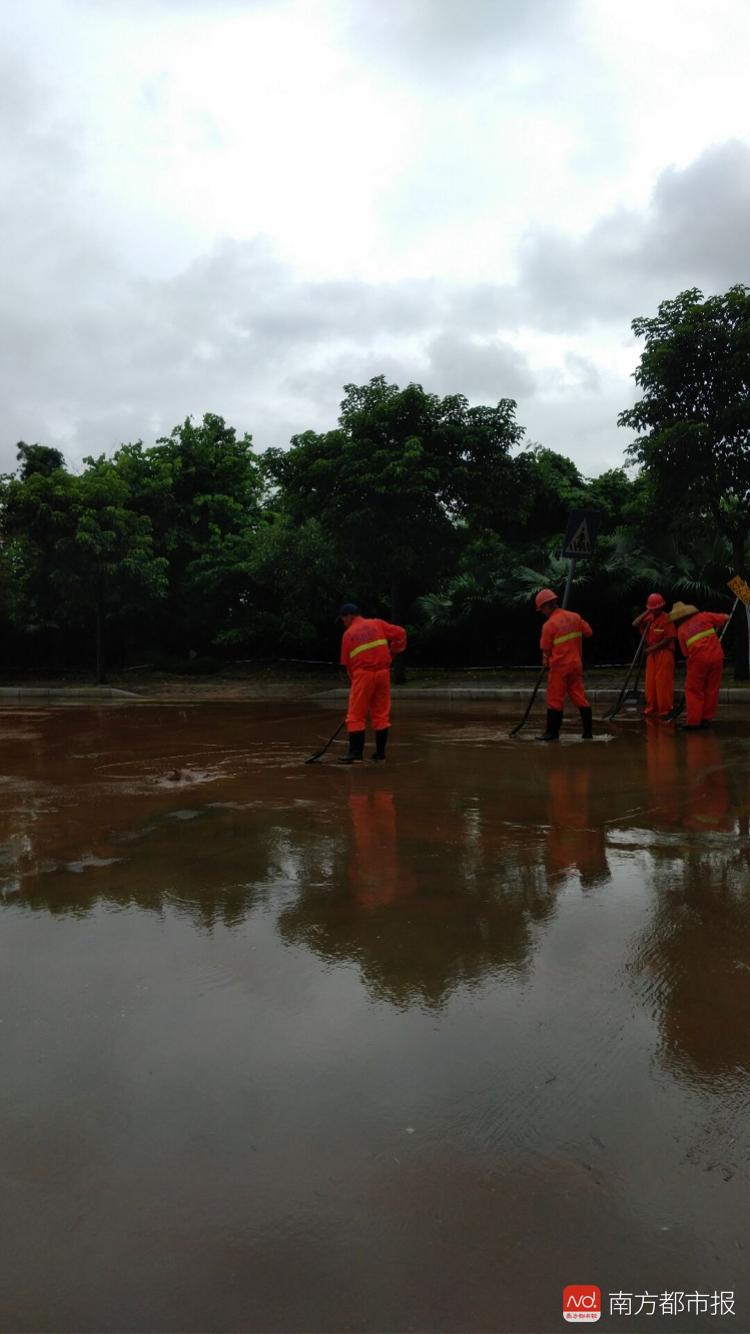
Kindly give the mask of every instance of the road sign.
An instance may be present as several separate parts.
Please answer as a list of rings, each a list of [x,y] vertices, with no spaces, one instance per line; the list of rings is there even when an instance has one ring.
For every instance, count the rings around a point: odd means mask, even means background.
[[[750,588],[746,582],[740,576],[736,576],[728,582],[728,586],[734,593],[736,598],[740,600],[746,605],[750,605]]]
[[[562,554],[563,558],[576,559],[584,559],[592,556],[601,519],[601,512],[590,510],[577,510],[571,512],[568,519]]]

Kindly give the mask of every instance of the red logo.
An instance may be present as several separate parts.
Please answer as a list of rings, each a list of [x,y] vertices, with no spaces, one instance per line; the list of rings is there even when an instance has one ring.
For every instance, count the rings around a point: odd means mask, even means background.
[[[566,1321],[575,1322],[588,1322],[599,1321],[601,1314],[601,1295],[599,1287],[592,1285],[569,1285],[563,1289],[563,1316]]]

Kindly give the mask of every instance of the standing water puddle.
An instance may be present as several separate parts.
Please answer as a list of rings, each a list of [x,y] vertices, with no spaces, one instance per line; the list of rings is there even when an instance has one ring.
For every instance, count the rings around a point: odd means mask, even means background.
[[[716,1330],[750,1328],[745,1238],[750,1220],[750,739],[732,732],[684,737],[667,728],[624,729],[606,745],[534,746],[507,740],[507,725],[469,708],[399,707],[387,766],[302,763],[334,728],[330,715],[304,703],[3,710],[0,798],[0,1236],[0,1328],[10,1330],[357,1330],[536,1331],[560,1329],[563,1286],[596,1282],[606,1302],[599,1329]],[[609,1293],[654,1294],[735,1292],[734,1317],[685,1306],[685,1315],[608,1316]]]

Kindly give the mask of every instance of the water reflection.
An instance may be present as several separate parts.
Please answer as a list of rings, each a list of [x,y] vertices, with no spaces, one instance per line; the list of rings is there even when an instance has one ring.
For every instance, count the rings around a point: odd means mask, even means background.
[[[357,962],[368,987],[378,996],[400,1006],[416,1001],[432,1006],[443,1004],[455,987],[504,971],[519,973],[528,967],[533,951],[533,923],[548,917],[555,899],[540,868],[538,848],[515,848],[510,856],[506,838],[503,858],[496,839],[483,839],[481,821],[457,810],[441,811],[437,836],[435,806],[403,804],[385,778],[373,777],[366,790],[348,794],[349,838],[334,850],[341,863],[333,869],[324,893],[316,883],[304,885],[296,901],[281,914],[278,925],[284,941],[304,944],[328,960]]]
[[[130,906],[161,915],[169,906],[209,931],[218,923],[238,927],[254,911],[275,902],[284,890],[292,891],[299,880],[324,863],[330,839],[317,807],[288,800],[206,802],[206,793],[183,796],[140,797],[103,801],[101,792],[77,790],[76,819],[64,818],[41,792],[37,809],[33,793],[0,812],[0,901],[57,916],[89,914],[99,903],[116,910]]]
[[[417,878],[405,859],[399,856],[394,792],[386,786],[377,786],[374,790],[350,793],[348,800],[353,836],[353,845],[347,861],[347,877],[356,900],[364,909],[374,909],[414,894],[417,888]]]
[[[606,830],[593,813],[591,803],[592,788],[596,782],[595,762],[591,747],[571,748],[553,755],[548,774],[548,796],[550,829],[545,852],[545,861],[550,878],[555,879],[573,870],[577,872],[582,887],[588,889],[607,884],[611,876],[606,850]]]
[[[750,758],[743,742],[734,743],[731,768],[727,765],[726,745],[710,732],[676,738],[661,728],[648,729],[648,782],[653,801],[653,825],[667,837],[656,838],[650,847],[656,896],[652,919],[638,942],[633,965],[642,997],[658,1018],[663,1039],[662,1060],[668,1070],[693,1084],[717,1089],[717,1080],[746,1093],[750,1068],[750,840],[747,833],[750,792]]]
[[[281,938],[330,962],[355,963],[370,992],[397,1005],[444,1006],[454,989],[492,977],[528,977],[542,926],[553,923],[562,887],[604,888],[612,882],[611,852],[649,867],[654,910],[636,948],[634,967],[645,1003],[660,1020],[666,1064],[687,1077],[747,1072],[750,1054],[750,937],[746,919],[750,878],[750,754],[745,742],[650,725],[643,739],[623,738],[619,750],[591,745],[507,752],[478,770],[474,751],[426,769],[327,775],[282,762],[287,741],[277,738],[276,764],[268,766],[269,748],[241,750],[236,726],[222,736],[215,719],[178,716],[145,715],[134,734],[131,719],[95,710],[92,715],[26,714],[16,733],[6,729],[6,787],[0,790],[0,869],[4,899],[55,915],[88,913],[99,902],[116,909],[131,905],[158,915],[173,907],[204,930],[240,926],[258,912],[273,910]],[[180,790],[161,784],[166,759],[183,754]],[[211,765],[222,778],[204,782]]]
[[[646,770],[651,812],[660,824],[675,825],[679,822],[681,787],[680,758],[685,750],[674,729],[653,721],[646,725]]]
[[[732,765],[731,781],[723,742],[712,732],[692,733],[677,737],[671,729],[649,724],[646,737],[647,757],[646,771],[649,797],[649,824],[666,831],[680,829],[709,833],[715,831],[730,833],[736,829],[735,808],[742,803],[742,790],[748,791],[747,760],[742,742]],[[732,796],[732,782],[736,790]]]
[[[734,814],[730,809],[730,792],[728,774],[721,747],[717,738],[713,733],[707,732],[703,734],[688,734],[685,738],[685,764],[688,777],[688,800],[684,816],[685,828],[696,830],[734,832],[736,825]]]
[[[159,711],[26,720],[27,740],[8,738],[0,803],[5,904],[0,904],[0,1020],[4,1254],[0,1298],[10,1328],[255,1329],[549,1329],[559,1322],[560,1288],[577,1273],[595,1273],[604,1291],[624,1285],[740,1286],[736,1258],[746,1233],[750,946],[747,909],[750,752],[741,738],[681,737],[659,727],[606,744],[501,745],[448,717],[403,716],[389,771],[305,765],[297,719],[266,729],[267,709],[179,714]]]
[[[230,745],[209,719],[170,716],[168,733],[162,716],[146,716],[133,739],[123,717],[98,715],[88,722],[53,715],[34,749],[35,781],[27,791],[17,782],[13,800],[0,807],[0,826],[5,831],[5,897],[54,914],[87,913],[99,902],[118,909],[132,904],[160,915],[170,905],[210,932],[215,925],[240,926],[253,912],[280,907],[279,931],[287,943],[302,943],[326,960],[356,961],[369,988],[394,1003],[444,1004],[456,987],[496,974],[524,974],[533,960],[538,926],[553,919],[560,886],[573,874],[583,889],[604,885],[610,880],[598,769],[605,760],[603,748],[570,746],[540,757],[531,752],[511,777],[501,768],[477,774],[474,756],[430,769],[428,775],[368,770],[357,775],[325,774],[282,763],[287,742],[278,738],[277,765],[258,766],[259,752]],[[259,756],[268,765],[268,747]]]

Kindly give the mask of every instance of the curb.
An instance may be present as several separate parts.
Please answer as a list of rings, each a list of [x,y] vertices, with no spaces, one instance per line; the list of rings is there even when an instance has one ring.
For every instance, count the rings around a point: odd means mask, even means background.
[[[36,687],[0,687],[0,698],[10,698],[15,699],[31,697],[36,698],[63,699],[100,699],[123,698],[136,699],[141,697],[134,693],[111,687],[95,687],[48,688]]]
[[[444,687],[406,689],[392,688],[392,699],[402,702],[412,699],[424,700],[433,699],[442,699],[459,701],[484,700],[528,700],[531,691],[528,687],[482,688]],[[613,701],[618,699],[621,690],[616,687],[594,687],[585,689],[588,698],[595,702]],[[720,691],[720,703],[725,704],[750,702],[750,688],[729,689],[725,688]],[[349,692],[345,687],[317,693],[314,699],[348,699]]]

